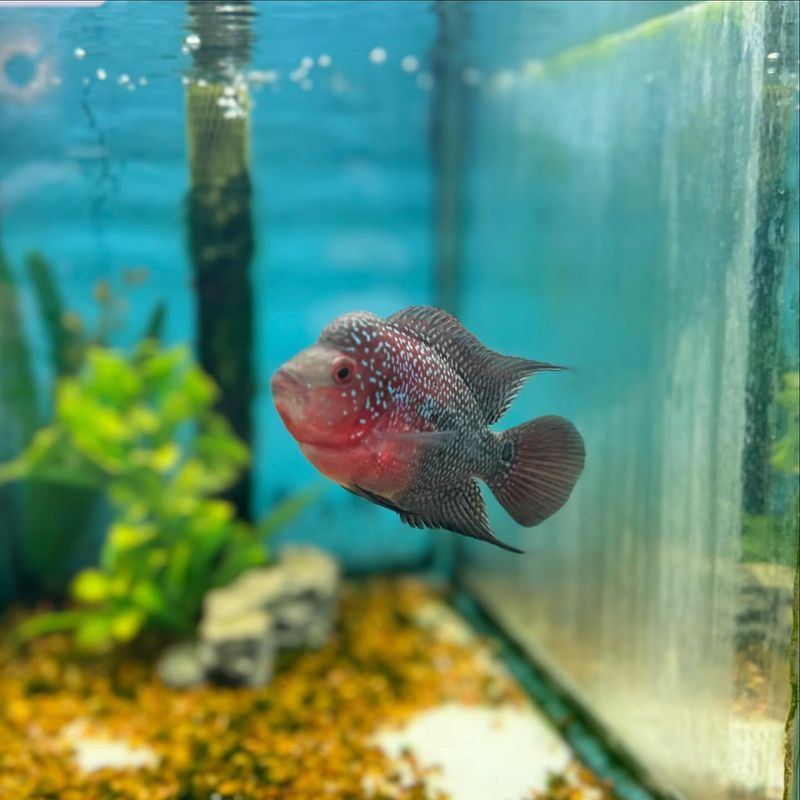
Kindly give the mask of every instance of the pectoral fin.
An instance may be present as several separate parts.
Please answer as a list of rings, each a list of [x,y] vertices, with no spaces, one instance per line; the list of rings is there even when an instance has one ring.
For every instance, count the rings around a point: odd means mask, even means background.
[[[428,452],[432,449],[444,448],[454,442],[459,432],[452,430],[442,431],[373,431],[362,439],[364,447],[373,452],[380,455],[390,451],[395,460],[408,464],[416,464],[421,452]]]

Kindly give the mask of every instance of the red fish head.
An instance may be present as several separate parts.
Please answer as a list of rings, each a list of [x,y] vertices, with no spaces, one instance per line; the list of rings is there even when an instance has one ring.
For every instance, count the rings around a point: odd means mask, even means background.
[[[301,352],[277,370],[270,381],[275,405],[290,434],[302,444],[342,447],[355,443],[371,429],[376,418],[364,409],[372,404],[368,400],[373,384],[369,382],[365,367],[353,354],[325,344],[315,344]]]

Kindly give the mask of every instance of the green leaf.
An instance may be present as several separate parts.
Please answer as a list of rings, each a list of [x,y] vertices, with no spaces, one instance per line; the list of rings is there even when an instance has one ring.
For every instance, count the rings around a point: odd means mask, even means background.
[[[0,341],[0,460],[4,460],[19,451],[28,443],[36,426],[37,408],[37,397],[31,358],[20,310],[14,275],[1,250],[0,253]]]
[[[15,628],[12,633],[12,641],[19,644],[44,635],[73,630],[86,618],[87,614],[86,610],[72,610],[44,613],[27,619]]]
[[[235,536],[226,551],[225,555],[217,568],[213,573],[212,584],[215,587],[227,585],[247,569],[264,565],[267,561],[267,552],[262,542],[252,540],[252,531],[248,529]]]
[[[111,548],[117,551],[123,551],[140,547],[154,539],[157,534],[157,528],[151,524],[130,524],[119,521],[112,525],[108,535],[108,541]]]
[[[271,536],[310,506],[320,495],[322,491],[319,487],[313,487],[301,492],[290,496],[280,502],[269,511],[257,524],[257,531],[260,537],[267,537]]]
[[[164,323],[165,323],[167,309],[165,303],[162,301],[156,305],[151,314],[141,338],[159,341],[162,339]]]
[[[156,615],[163,613],[166,606],[166,602],[163,594],[155,583],[150,580],[144,580],[135,584],[131,593],[131,598],[135,604],[149,614]]]
[[[40,254],[32,253],[28,258],[26,263],[49,346],[54,372],[58,375],[73,374],[79,366],[84,344],[74,327],[70,325],[57,287],[52,275],[52,270],[49,264]]]
[[[103,476],[96,466],[75,449],[61,431],[56,427],[42,429],[36,433],[30,445],[16,460],[0,466],[0,484],[12,480],[22,479],[48,481],[77,487],[94,488],[103,484]]]
[[[136,398],[141,389],[141,380],[134,368],[122,354],[110,349],[93,346],[87,350],[88,376],[83,379],[84,387],[101,403],[107,403],[119,409],[127,409],[132,400]]]
[[[110,634],[117,642],[127,642],[134,638],[140,631],[145,621],[146,617],[145,613],[139,608],[132,607],[115,613],[110,622]]]
[[[73,581],[71,589],[72,596],[79,602],[92,605],[102,602],[108,598],[110,593],[110,587],[107,575],[102,571],[95,569],[85,569],[77,575]]]
[[[93,614],[84,613],[79,620],[75,634],[75,644],[82,649],[93,651],[107,650],[112,644],[114,637],[112,628],[113,618],[107,612],[102,614],[98,612]]]

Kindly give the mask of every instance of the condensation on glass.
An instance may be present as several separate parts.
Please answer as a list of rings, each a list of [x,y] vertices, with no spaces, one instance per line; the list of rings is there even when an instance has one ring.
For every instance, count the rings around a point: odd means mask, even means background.
[[[534,531],[516,530],[498,514],[498,532],[528,550],[523,558],[467,544],[463,575],[497,618],[587,706],[661,782],[699,800],[721,797],[781,798],[784,790],[785,730],[790,703],[790,642],[798,531],[798,463],[797,4],[736,2],[687,5],[525,64],[496,82],[473,108],[466,226],[462,229],[466,294],[462,300],[465,320],[498,350],[574,366],[574,373],[537,376],[518,401],[507,424],[541,414],[559,413],[575,421],[586,439],[586,470],[565,510]],[[525,5],[501,20],[487,12],[474,25],[489,42],[493,25],[525,25]],[[596,19],[612,20],[615,4],[597,4]],[[486,55],[477,41],[471,56],[477,67]],[[587,5],[561,6],[563,13],[582,15]],[[502,300],[503,323],[492,312]]]

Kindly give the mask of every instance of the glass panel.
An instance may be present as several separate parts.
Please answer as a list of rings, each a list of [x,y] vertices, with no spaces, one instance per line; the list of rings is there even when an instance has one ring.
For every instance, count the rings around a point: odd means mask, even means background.
[[[527,387],[500,427],[552,412],[572,419],[584,435],[587,453],[586,470],[566,508],[534,531],[521,531],[495,506],[497,534],[527,550],[522,558],[468,542],[464,549],[464,578],[499,619],[586,704],[662,781],[694,798],[782,796],[785,729],[788,708],[792,578],[797,556],[797,262],[797,3],[698,3],[622,28],[612,25],[619,3],[591,3],[601,37],[547,55],[522,42],[508,71],[494,78],[474,104],[464,240],[464,319],[483,341],[502,351],[576,367],[573,373],[540,375]],[[474,27],[482,32],[470,56],[478,69],[490,59],[481,43],[504,35],[492,26],[525,28],[530,10],[521,5],[500,18],[479,7]],[[564,4],[563,14],[582,20],[586,4]]]

